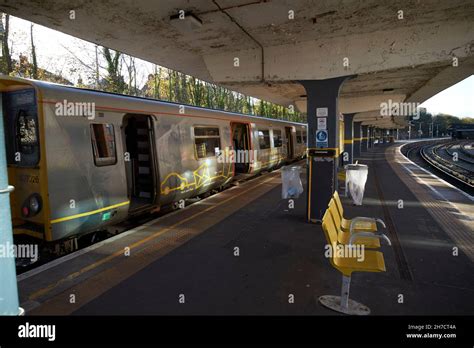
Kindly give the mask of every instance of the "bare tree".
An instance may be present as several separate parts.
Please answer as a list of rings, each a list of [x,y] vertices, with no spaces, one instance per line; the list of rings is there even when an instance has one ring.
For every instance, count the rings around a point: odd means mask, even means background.
[[[133,95],[137,95],[137,88],[136,84],[137,80],[136,71],[136,67],[135,58],[131,56],[128,56],[128,63],[124,55],[122,55],[122,60],[126,67],[128,75],[128,94]]]
[[[107,91],[119,93],[123,93],[126,87],[126,85],[122,75],[121,74],[121,59],[120,61],[121,53],[117,51],[113,53],[109,48],[103,47],[103,53],[104,57],[107,63],[107,67],[106,67],[108,74],[106,78],[107,85],[106,88]]]
[[[96,89],[99,89],[99,83],[100,79],[99,70],[99,66],[98,49],[98,45],[95,45],[95,85]]]
[[[153,94],[155,99],[159,99],[161,96],[160,90],[161,84],[161,66],[159,69],[155,63],[154,65],[154,94]]]
[[[33,23],[31,23],[30,26],[31,49],[32,61],[32,69],[31,74],[33,79],[38,79],[38,66],[37,62],[36,51],[34,43],[33,30]]]
[[[100,90],[100,79],[104,77],[100,73],[100,69],[106,69],[106,67],[100,65],[99,61],[98,52],[98,45],[95,46],[95,57],[89,56],[86,62],[83,58],[78,57],[70,48],[64,45],[60,45],[71,55],[71,57],[74,62],[69,63],[70,66],[74,67],[74,70],[77,70],[77,66],[76,63],[79,63],[88,73],[90,83],[93,84],[96,89]],[[81,51],[88,52],[87,47],[82,47]]]
[[[9,14],[1,14],[0,21],[0,31],[2,50],[3,55],[2,68],[2,73],[9,75],[13,71],[13,67],[8,40],[9,40],[9,18],[10,18]],[[3,18],[5,18],[5,24],[3,24]]]

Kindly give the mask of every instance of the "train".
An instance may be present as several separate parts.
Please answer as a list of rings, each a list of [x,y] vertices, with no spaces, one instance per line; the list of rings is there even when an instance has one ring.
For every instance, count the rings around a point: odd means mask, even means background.
[[[237,178],[271,170],[304,157],[306,153],[307,133],[306,124],[216,110],[157,100],[79,88],[29,79],[0,76],[1,110],[4,124],[8,179],[15,189],[10,196],[14,235],[25,235],[55,246],[55,253],[70,252],[77,248],[77,238],[98,231],[106,230],[134,216],[157,211],[164,207],[223,188]]]

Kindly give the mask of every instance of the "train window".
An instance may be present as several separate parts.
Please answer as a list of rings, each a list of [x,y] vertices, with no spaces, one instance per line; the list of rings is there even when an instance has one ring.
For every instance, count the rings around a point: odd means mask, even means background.
[[[270,139],[269,130],[259,130],[258,132],[259,144],[260,150],[267,149],[271,148],[270,147]]]
[[[274,147],[282,147],[282,134],[281,130],[278,130],[274,129],[273,132],[273,137]]]
[[[303,141],[302,135],[302,131],[301,130],[297,130],[296,135],[296,139],[297,143],[301,144]]]
[[[16,131],[17,144],[16,149],[20,156],[20,160],[17,164],[21,166],[30,166],[37,164],[39,157],[39,147],[37,133],[37,128],[36,117],[30,114],[24,110],[20,109],[17,116]]]
[[[94,156],[94,161],[97,166],[102,166],[113,165],[117,162],[115,141],[114,128],[112,124],[91,124],[91,132],[92,144]]]
[[[197,158],[201,158],[214,157],[219,150],[221,146],[219,128],[217,127],[194,127],[194,134],[195,150]]]
[[[303,143],[306,144],[307,142],[307,138],[306,131],[302,131],[302,133]]]
[[[26,154],[32,154],[34,151],[34,147],[38,145],[36,130],[36,119],[29,117],[22,109],[19,113],[17,121],[17,130],[18,148],[21,153]]]

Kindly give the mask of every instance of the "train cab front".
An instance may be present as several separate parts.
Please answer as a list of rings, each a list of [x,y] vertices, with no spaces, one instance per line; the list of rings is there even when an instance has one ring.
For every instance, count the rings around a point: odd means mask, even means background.
[[[13,231],[16,236],[20,235],[27,236],[42,240],[48,240],[46,223],[48,214],[47,203],[47,180],[46,173],[45,156],[42,152],[42,128],[38,102],[38,91],[29,81],[0,76],[1,105],[0,110],[4,128],[4,136],[9,185],[14,186],[14,190],[10,195]]]

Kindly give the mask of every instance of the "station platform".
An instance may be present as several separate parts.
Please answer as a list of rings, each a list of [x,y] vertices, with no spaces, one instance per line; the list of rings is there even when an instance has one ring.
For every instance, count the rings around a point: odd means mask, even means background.
[[[320,225],[307,223],[305,195],[295,200],[295,207],[290,210],[287,200],[281,200],[280,171],[275,171],[253,179],[127,232],[18,276],[21,303],[28,315],[341,315],[320,305],[316,299],[322,295],[340,295],[341,277],[324,255],[326,241]],[[353,206],[348,199],[342,198],[346,217],[365,216],[382,218],[387,225],[386,233],[392,241],[392,246],[381,243],[387,271],[383,273],[353,273],[350,298],[369,306],[373,315],[460,315],[474,313],[474,259],[473,202],[471,198],[407,160],[399,151],[400,143],[379,145],[363,154],[359,161],[370,166],[363,206]],[[288,300],[290,295],[294,295],[294,303]],[[304,184],[307,175],[301,173]]]

